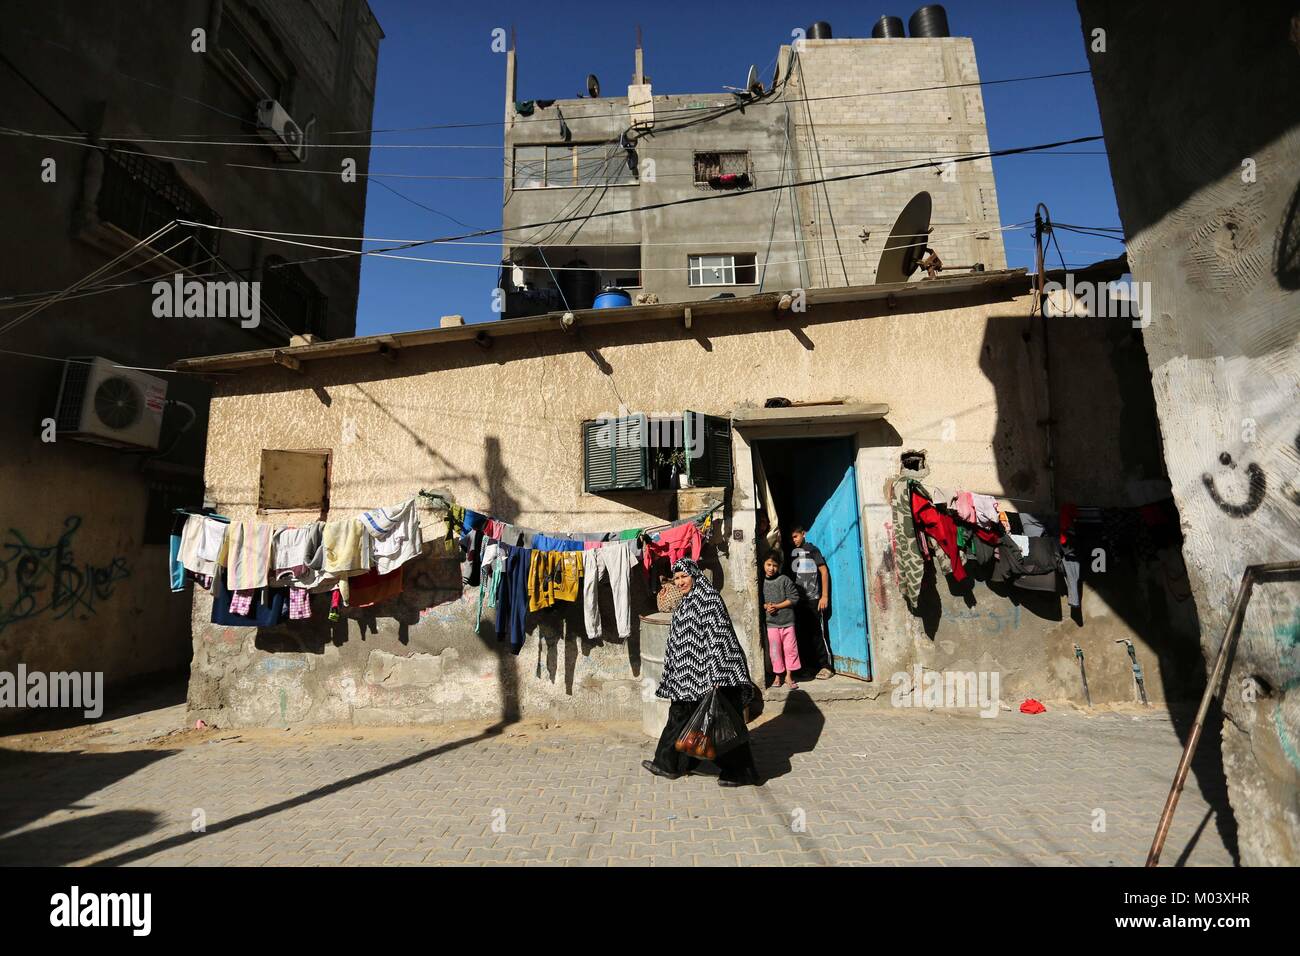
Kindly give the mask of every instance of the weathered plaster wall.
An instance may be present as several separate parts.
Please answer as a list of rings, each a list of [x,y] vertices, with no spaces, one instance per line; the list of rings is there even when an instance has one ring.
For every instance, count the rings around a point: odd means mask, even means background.
[[[332,448],[331,515],[404,500],[421,487],[445,489],[466,505],[532,527],[586,531],[649,525],[674,517],[668,494],[588,495],[581,490],[580,422],[627,407],[652,413],[692,409],[721,415],[778,393],[795,401],[836,398],[890,404],[886,420],[846,431],[856,437],[877,680],[888,697],[890,675],[914,664],[1002,670],[1005,696],[1079,697],[1071,642],[1087,647],[1094,700],[1131,700],[1134,688],[1118,636],[1137,640],[1155,700],[1177,695],[1181,663],[1169,622],[1148,620],[1129,606],[1089,596],[1083,630],[1062,618],[1062,600],[1031,602],[975,589],[973,608],[938,583],[943,612],[916,619],[903,608],[890,569],[882,487],[902,447],[928,446],[934,483],[1046,503],[1047,488],[1038,396],[1043,367],[1040,341],[1025,334],[1028,300],[1022,296],[992,302],[986,297],[925,297],[912,314],[893,313],[887,305],[817,306],[801,317],[763,312],[736,318],[696,319],[690,331],[671,321],[585,327],[571,333],[499,336],[488,351],[470,342],[405,350],[392,362],[379,357],[305,362],[301,374],[278,367],[252,369],[219,382],[207,462],[207,494],[224,514],[253,518],[261,448]],[[196,597],[190,707],[218,725],[337,720],[397,722],[554,712],[590,717],[636,717],[641,704],[639,640],[587,642],[577,606],[543,613],[518,659],[500,651],[488,620],[480,637],[473,630],[476,590],[461,590],[454,558],[429,556],[412,568],[402,599],[331,626],[322,621],[263,632],[212,627],[207,594]],[[757,674],[761,672],[748,436],[734,436],[736,491],[709,560]],[[1070,420],[1074,438],[1099,446],[1112,440],[1110,423],[1084,408]],[[1121,491],[1102,475],[1091,504],[1125,504]]]
[[[1187,537],[1184,551],[1207,659],[1219,650],[1231,602],[1247,564],[1300,558],[1300,243],[1300,107],[1293,92],[1300,86],[1300,23],[1294,3],[1139,5],[1093,0],[1079,4],[1133,276],[1152,285],[1152,323],[1145,333],[1169,473]],[[1224,699],[1223,758],[1245,863],[1300,863],[1300,585],[1294,576],[1257,585]]]

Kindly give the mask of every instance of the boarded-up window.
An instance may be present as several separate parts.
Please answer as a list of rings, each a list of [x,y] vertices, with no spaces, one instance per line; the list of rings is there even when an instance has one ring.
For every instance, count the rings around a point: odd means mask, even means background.
[[[262,454],[258,504],[259,510],[297,510],[326,512],[328,508],[328,480],[330,451],[321,449],[291,450],[277,450],[263,449]]]

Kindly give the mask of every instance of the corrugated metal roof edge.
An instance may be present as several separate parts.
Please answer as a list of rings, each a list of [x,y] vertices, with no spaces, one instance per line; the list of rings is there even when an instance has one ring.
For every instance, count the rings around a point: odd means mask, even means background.
[[[486,344],[498,336],[544,332],[564,332],[563,311],[540,315],[455,326],[363,336],[302,345],[182,359],[170,365],[176,370],[193,372],[224,371],[278,364],[297,369],[303,362],[398,351],[408,348],[475,340]],[[1023,268],[942,277],[914,282],[806,290],[808,306],[894,298],[911,298],[958,293],[1022,282],[1027,293],[1029,286],[1027,270]],[[573,327],[684,318],[689,309],[692,318],[778,310],[778,301],[788,290],[750,296],[689,302],[574,311]],[[575,341],[574,349],[588,347]]]

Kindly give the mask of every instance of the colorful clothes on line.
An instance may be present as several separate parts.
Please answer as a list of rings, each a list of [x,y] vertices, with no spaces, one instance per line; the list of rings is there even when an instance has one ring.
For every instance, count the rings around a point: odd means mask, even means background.
[[[389,508],[374,509],[363,513],[360,519],[363,529],[371,537],[370,548],[373,568],[381,574],[388,574],[419,555],[424,548],[418,513],[417,498],[412,498],[403,503]]]
[[[369,607],[399,595],[403,588],[403,572],[401,567],[384,575],[374,569],[348,580],[348,607]]]
[[[244,615],[248,615],[251,609],[253,596],[252,590],[237,590],[232,592],[229,608],[232,614]]]
[[[553,605],[557,600],[576,601],[579,593],[579,583],[583,573],[584,552],[580,549],[563,551],[532,550],[528,578],[528,606],[530,611],[537,611]]]
[[[496,616],[496,631],[499,641],[509,638],[511,653],[518,655],[526,639],[526,621],[528,610],[528,579],[532,553],[530,549],[518,547],[510,549],[504,566]]]
[[[294,620],[302,620],[311,618],[310,596],[308,591],[298,588],[290,588],[289,595],[289,619]]]
[[[685,557],[689,557],[693,561],[697,561],[700,555],[703,543],[700,530],[692,521],[682,525],[670,528],[648,537],[644,550],[643,565],[647,576],[654,561],[661,557],[666,557],[671,565]]]
[[[621,531],[618,534],[617,540],[623,541],[630,540],[634,540],[640,537],[644,529],[637,528],[639,529],[629,529]]]
[[[939,511],[930,499],[919,490],[919,485],[912,488],[912,500],[913,518],[916,525],[936,543],[935,558],[944,574],[951,573],[955,581],[963,581],[967,577],[957,545],[956,526],[951,516]],[[945,560],[940,559],[941,554]]]
[[[913,470],[904,468],[890,484],[890,501],[895,542],[894,555],[899,589],[910,608],[916,609],[925,571],[925,562],[921,546],[916,533],[911,504],[911,488],[929,473],[927,468]]]
[[[270,566],[274,528],[270,525],[250,522],[237,522],[230,525],[226,538],[226,565],[228,572],[228,585],[232,590],[241,591],[261,588],[267,585]]]

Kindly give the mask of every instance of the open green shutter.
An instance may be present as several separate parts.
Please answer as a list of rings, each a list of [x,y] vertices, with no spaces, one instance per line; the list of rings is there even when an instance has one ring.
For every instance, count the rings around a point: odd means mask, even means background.
[[[730,419],[686,410],[684,414],[684,431],[687,449],[686,462],[691,485],[698,487],[730,487],[732,483],[732,440]],[[698,453],[692,457],[692,450]]]

